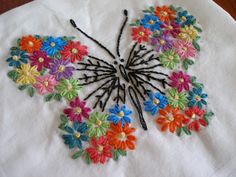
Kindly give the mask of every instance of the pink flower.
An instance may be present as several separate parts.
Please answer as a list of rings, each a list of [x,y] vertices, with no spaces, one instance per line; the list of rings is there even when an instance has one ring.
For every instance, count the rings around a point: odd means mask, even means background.
[[[178,92],[182,92],[183,89],[187,90],[188,92],[190,88],[189,83],[190,85],[191,81],[190,76],[186,74],[181,71],[177,72],[179,73],[173,72],[172,74],[170,78],[170,79],[172,82],[170,83],[171,87],[176,87],[178,88]]]
[[[89,112],[91,112],[91,109],[87,107],[86,108],[86,103],[85,101],[81,101],[78,96],[77,98],[76,98],[72,101],[70,103],[70,108],[65,109],[64,112],[70,119],[72,121],[77,121],[82,122],[82,117],[87,118],[88,120],[89,116]]]
[[[35,85],[34,83],[34,87],[38,90],[39,94],[43,95],[47,93],[52,93],[54,90],[54,88],[57,84],[57,80],[56,82],[55,76],[49,75],[44,75],[46,76],[41,76],[36,78],[36,82],[37,81]]]
[[[178,40],[174,43],[174,47],[176,51],[181,57],[183,59],[194,57],[196,56],[196,50],[191,42],[186,41],[182,40]]]

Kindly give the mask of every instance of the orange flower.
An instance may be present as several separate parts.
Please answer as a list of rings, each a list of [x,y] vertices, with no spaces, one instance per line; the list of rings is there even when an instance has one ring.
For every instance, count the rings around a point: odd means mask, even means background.
[[[161,21],[165,21],[170,22],[168,21],[173,21],[175,17],[173,16],[177,13],[169,8],[171,7],[165,6],[161,6],[163,7],[156,7],[156,16],[158,16]]]
[[[21,42],[20,40],[21,49],[26,51],[30,53],[33,53],[34,51],[38,51],[40,50],[42,46],[42,42],[41,40],[34,37],[30,35],[28,36],[26,36],[22,37]]]
[[[111,123],[111,127],[110,125],[111,130],[107,132],[107,137],[109,138],[109,142],[114,148],[115,149],[122,149],[124,152],[128,147],[128,149],[133,150],[135,149],[135,145],[136,137],[131,134],[137,129],[128,126],[130,125],[127,122],[122,129],[122,127],[121,121],[117,124]]]
[[[174,133],[177,127],[181,127],[182,125],[182,121],[184,117],[184,115],[180,113],[180,109],[178,108],[172,108],[169,104],[166,108],[159,111],[160,115],[157,119],[156,122],[157,124],[161,124],[162,125],[161,129],[162,131],[166,131],[169,127],[169,131],[173,133]]]

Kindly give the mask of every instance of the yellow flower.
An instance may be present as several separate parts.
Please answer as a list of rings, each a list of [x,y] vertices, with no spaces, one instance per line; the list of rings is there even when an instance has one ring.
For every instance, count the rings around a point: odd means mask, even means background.
[[[37,70],[37,66],[35,66],[31,67],[30,64],[22,64],[20,68],[15,70],[19,73],[19,77],[16,81],[16,83],[24,85],[25,84],[35,84],[36,82],[36,77],[40,75],[40,74]]]
[[[184,39],[182,40],[190,41],[195,40],[198,35],[198,31],[191,25],[189,26],[185,26],[185,27],[180,29],[181,32],[179,34],[179,38]]]

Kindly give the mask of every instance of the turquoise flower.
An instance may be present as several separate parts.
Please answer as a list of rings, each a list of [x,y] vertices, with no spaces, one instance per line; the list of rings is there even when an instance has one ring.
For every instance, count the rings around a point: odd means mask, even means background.
[[[165,109],[166,105],[167,107],[168,102],[167,98],[159,92],[157,92],[154,94],[151,92],[149,92],[148,95],[150,99],[150,100],[145,101],[144,103],[145,107],[144,110],[148,112],[152,112],[151,113],[153,116],[157,114],[159,111],[159,109]]]
[[[65,48],[63,47],[67,45],[67,43],[64,39],[63,41],[63,38],[59,37],[58,38],[48,37],[43,43],[43,45],[41,49],[42,50],[46,52],[48,54],[46,55],[53,56],[54,56],[59,53],[59,51],[63,50]]]
[[[115,105],[114,108],[110,108],[109,111],[111,114],[109,116],[107,120],[113,122],[114,124],[118,124],[118,122],[121,122],[122,123],[122,127],[124,127],[125,123],[131,123],[132,118],[129,116],[132,114],[132,110],[129,109],[125,106],[127,105],[122,105],[120,109],[119,106],[120,105]]]
[[[182,27],[186,25],[189,26],[194,24],[196,20],[194,17],[195,16],[189,15],[188,11],[184,10],[185,11],[178,12],[176,20],[176,22],[182,26]]]
[[[86,133],[88,129],[88,127],[86,123],[73,122],[73,127],[67,126],[65,126],[64,130],[70,134],[66,134],[62,135],[63,140],[64,138],[64,143],[69,146],[70,150],[71,149],[75,147],[79,147],[77,148],[82,149],[82,141],[83,141],[87,142],[89,139]]]
[[[160,21],[158,17],[154,15],[147,15],[147,13],[141,21],[141,25],[145,27],[143,28],[149,28],[151,31],[160,30],[160,26],[164,23],[161,21]]]
[[[204,100],[209,96],[205,93],[202,93],[202,88],[200,87],[196,88],[193,88],[189,93],[188,101],[189,99],[188,105],[189,107],[193,107],[197,105],[200,108],[204,107],[203,106],[203,105],[207,105],[207,102]]]
[[[15,66],[16,68],[20,68],[20,67],[22,63],[26,64],[28,61],[29,56],[28,55],[25,51],[23,51],[16,47],[12,47],[14,48],[11,48],[11,53],[10,51],[11,57],[6,60],[9,64],[9,66]]]

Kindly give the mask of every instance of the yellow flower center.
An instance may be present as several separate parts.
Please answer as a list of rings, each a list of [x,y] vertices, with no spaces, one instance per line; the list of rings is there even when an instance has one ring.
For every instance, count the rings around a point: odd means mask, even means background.
[[[184,23],[187,19],[185,16],[182,16],[181,18]]]
[[[200,101],[201,99],[201,97],[199,96],[195,96],[196,101]]]
[[[15,61],[17,61],[21,58],[19,56],[15,55],[11,58]]]
[[[53,42],[51,42],[50,45],[51,47],[55,47],[56,44]]]
[[[39,57],[38,61],[41,63],[44,62],[44,58],[40,57]]]
[[[169,14],[165,11],[162,11],[161,14],[163,16],[167,16]]]
[[[78,49],[74,48],[71,50],[73,54],[77,54],[78,53]]]
[[[144,36],[144,32],[139,32],[140,37],[141,36]]]
[[[167,29],[169,30],[173,30],[173,27],[172,26],[168,26]]]
[[[79,107],[78,106],[75,110],[76,115],[77,114],[80,114],[82,111],[83,110]]]
[[[103,151],[103,146],[99,145],[97,149],[100,153]]]
[[[167,42],[166,41],[162,39],[159,41],[161,45],[163,45]]]
[[[150,24],[152,25],[156,23],[155,22],[154,20],[150,20],[149,23]]]
[[[119,135],[120,139],[125,139],[126,137],[126,136],[125,132],[121,132]]]
[[[192,114],[191,118],[194,119],[196,118],[196,114]]]
[[[179,80],[180,83],[183,83],[184,81],[183,77],[182,79],[181,77]]]
[[[173,60],[174,58],[171,54],[168,58],[169,60]]]
[[[49,84],[49,82],[48,81],[44,81],[44,85],[47,87]]]
[[[160,100],[158,99],[154,99],[153,102],[156,106],[157,105],[160,103]]]
[[[70,90],[74,87],[69,83],[67,87],[68,89],[69,90]]]
[[[177,101],[179,99],[179,95],[175,95],[174,97]]]
[[[78,131],[76,134],[75,132],[75,136],[78,140],[79,139],[81,135]]]
[[[183,47],[182,50],[187,51],[187,47]]]
[[[174,119],[174,118],[172,114],[168,114],[166,118],[168,119],[166,120],[173,121]]]
[[[100,120],[96,120],[96,125],[101,126],[102,125],[102,121]]]
[[[34,43],[31,41],[29,41],[28,44],[30,47],[34,46]]]
[[[120,111],[118,115],[118,116],[122,118],[124,116],[124,112],[122,111]]]
[[[60,66],[58,69],[59,72],[63,72],[65,69],[65,67],[64,66]]]

